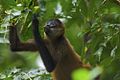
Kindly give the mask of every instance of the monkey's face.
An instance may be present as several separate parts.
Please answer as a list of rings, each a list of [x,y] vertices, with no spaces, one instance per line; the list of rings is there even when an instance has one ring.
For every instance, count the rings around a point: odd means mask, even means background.
[[[63,35],[64,33],[64,29],[63,25],[61,21],[57,19],[52,19],[54,20],[49,20],[45,26],[44,29],[46,34],[49,38],[53,38],[54,39],[59,37]]]

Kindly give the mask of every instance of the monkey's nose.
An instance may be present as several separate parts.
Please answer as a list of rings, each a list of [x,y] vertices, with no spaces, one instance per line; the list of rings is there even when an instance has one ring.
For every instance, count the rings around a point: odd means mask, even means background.
[[[45,33],[49,33],[50,32],[49,27],[44,27],[44,29]]]

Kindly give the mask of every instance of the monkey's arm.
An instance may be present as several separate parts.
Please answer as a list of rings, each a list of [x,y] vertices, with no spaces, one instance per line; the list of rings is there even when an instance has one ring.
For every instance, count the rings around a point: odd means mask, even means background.
[[[14,24],[10,26],[9,27],[9,37],[10,45],[10,49],[13,51],[37,51],[38,50],[36,44],[34,42],[30,42],[22,43],[19,38],[17,32],[17,28]]]
[[[52,72],[55,68],[55,64],[52,57],[49,52],[43,40],[40,35],[38,25],[39,27],[39,22],[35,14],[34,13],[32,21],[33,31],[35,41],[37,46],[42,59],[47,71],[50,72]]]

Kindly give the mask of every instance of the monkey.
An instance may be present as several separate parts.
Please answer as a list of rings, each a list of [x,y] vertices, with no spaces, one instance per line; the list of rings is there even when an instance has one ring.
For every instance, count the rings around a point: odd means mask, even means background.
[[[92,67],[89,65],[87,65],[83,63],[80,57],[75,51],[69,41],[65,36],[65,28],[63,23],[58,19],[52,19],[47,22],[44,28],[45,36],[47,37],[43,38],[42,38],[39,32],[39,20],[38,20],[36,15],[34,13],[32,20],[32,27],[34,39],[32,42],[24,42],[26,43],[21,42],[19,38],[17,33],[17,29],[16,25],[13,24],[9,29],[9,33],[10,49],[13,51],[39,51],[40,54],[47,71],[51,73],[52,79],[53,80],[72,80],[71,75],[71,73],[75,70],[79,68],[85,68],[89,69]]]

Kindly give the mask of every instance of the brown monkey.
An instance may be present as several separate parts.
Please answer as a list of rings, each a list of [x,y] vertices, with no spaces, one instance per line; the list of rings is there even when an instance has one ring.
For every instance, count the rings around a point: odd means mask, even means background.
[[[17,33],[16,26],[14,26],[14,25],[10,27],[9,39],[10,41],[10,47],[12,51],[39,51],[45,66],[48,72],[51,72],[53,80],[71,80],[71,75],[72,71],[73,71],[78,68],[82,68],[86,67],[87,68],[91,68],[88,66],[83,64],[81,60],[80,61],[80,56],[78,55],[77,54],[71,46],[69,42],[65,36],[64,35],[65,30],[63,24],[60,20],[56,19],[49,20],[45,26],[44,29],[46,34],[46,38],[44,39],[42,39],[39,33],[38,28],[39,22],[36,16],[37,15],[34,15],[32,21],[33,32],[35,40],[35,42],[33,42],[21,43],[18,37]]]

